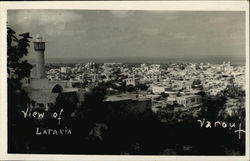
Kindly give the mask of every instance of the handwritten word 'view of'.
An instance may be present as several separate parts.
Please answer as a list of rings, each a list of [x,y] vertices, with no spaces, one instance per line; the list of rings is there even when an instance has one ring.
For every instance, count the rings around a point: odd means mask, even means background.
[[[35,134],[38,135],[71,135],[72,133],[71,129],[68,129],[67,127],[56,129],[49,128],[45,129],[37,127],[35,131]],[[40,120],[44,118],[45,116],[45,112],[32,111],[31,108],[27,108],[25,111],[21,111],[21,114],[22,112],[24,118],[27,118],[40,119]],[[63,109],[62,109],[58,112],[54,112],[50,117],[54,118],[57,122],[58,126],[62,125],[61,124],[62,116]]]

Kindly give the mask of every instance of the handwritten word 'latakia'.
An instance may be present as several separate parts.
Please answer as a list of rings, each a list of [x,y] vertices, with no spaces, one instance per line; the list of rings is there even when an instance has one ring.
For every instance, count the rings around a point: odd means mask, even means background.
[[[221,121],[216,121],[212,123],[211,121],[205,120],[205,118],[201,119],[203,120],[197,120],[200,124],[201,127],[210,128],[216,127],[229,128],[236,128],[236,123],[229,123]],[[239,123],[238,129],[233,132],[238,133],[239,139],[241,139],[241,133],[245,133],[246,132],[242,129],[241,128],[241,123]]]
[[[71,130],[66,128],[62,129],[44,129],[36,128],[36,135],[71,135],[72,133],[72,131]]]

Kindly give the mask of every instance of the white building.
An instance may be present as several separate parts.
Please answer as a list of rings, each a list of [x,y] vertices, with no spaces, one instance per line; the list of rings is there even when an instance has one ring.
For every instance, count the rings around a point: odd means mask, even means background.
[[[202,101],[201,96],[197,95],[186,95],[188,96],[184,96],[178,97],[176,99],[178,104],[183,105],[185,107],[190,107],[195,106],[201,104]]]

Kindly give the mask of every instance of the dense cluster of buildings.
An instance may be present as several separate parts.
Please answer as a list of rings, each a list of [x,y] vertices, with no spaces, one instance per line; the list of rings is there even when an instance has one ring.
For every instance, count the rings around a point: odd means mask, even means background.
[[[38,69],[34,68],[33,75],[29,81],[28,85],[32,92],[31,97],[39,102],[48,102],[48,100],[53,103],[52,96],[56,93],[69,93],[78,96],[79,102],[84,100],[84,93],[92,87],[102,84],[108,84],[106,102],[136,102],[151,101],[147,105],[154,110],[158,108],[166,108],[170,105],[176,105],[185,108],[190,108],[200,106],[202,102],[201,95],[198,93],[204,93],[215,96],[221,93],[228,85],[233,85],[245,91],[245,66],[231,66],[230,61],[217,65],[206,63],[179,63],[157,64],[139,64],[117,63],[97,63],[91,62],[83,64],[75,64],[74,68],[66,65],[44,71],[44,60],[39,60],[45,58],[40,54],[44,54],[45,46],[41,45],[34,48],[37,52],[37,65]],[[37,44],[42,43],[42,39],[40,35],[37,38]],[[40,100],[37,98],[39,94],[44,93],[44,97]],[[133,89],[130,91],[125,89],[129,87]],[[55,87],[60,88],[60,90],[54,90]],[[147,87],[142,90],[141,86]],[[139,103],[135,103],[137,107]]]
[[[212,65],[207,63],[205,64],[186,63],[184,69],[175,64],[169,64],[169,67],[165,68],[158,64],[147,64],[133,65],[118,63],[112,63],[96,64],[92,62],[85,64],[76,64],[75,67],[63,67],[56,69],[50,69],[47,73],[47,77],[50,82],[60,81],[61,82],[67,81],[70,87],[81,88],[85,88],[94,83],[96,84],[104,82],[112,82],[115,88],[109,88],[109,91],[120,89],[115,87],[124,86],[132,86],[137,87],[141,84],[145,85],[149,87],[146,91],[140,90],[136,90],[139,99],[145,97],[150,98],[155,106],[159,106],[164,107],[168,104],[172,104],[176,103],[185,107],[190,107],[199,105],[201,102],[201,96],[196,94],[200,92],[204,92],[209,95],[217,95],[225,89],[229,85],[235,84],[234,85],[244,90],[245,86],[245,68],[242,66],[231,66],[230,62],[226,63],[224,62],[220,65]],[[166,99],[161,96],[165,94],[167,94]],[[120,93],[121,91],[114,92],[114,94]]]

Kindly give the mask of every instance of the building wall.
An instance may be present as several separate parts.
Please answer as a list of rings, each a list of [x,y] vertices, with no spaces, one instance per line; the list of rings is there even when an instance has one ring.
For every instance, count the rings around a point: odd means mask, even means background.
[[[58,84],[62,86],[63,87],[69,86],[68,85],[66,81],[65,82],[61,81],[57,81],[51,82],[53,81],[48,81],[48,79],[44,78],[46,79],[30,79],[30,81],[29,88],[33,89],[42,90],[52,90],[55,85]]]
[[[165,88],[167,87],[161,86],[152,86],[152,92],[158,94],[163,93],[161,92],[165,92]]]
[[[139,84],[139,79],[131,78],[127,78],[126,81],[126,86],[131,85],[135,86]]]
[[[29,91],[28,96],[29,96],[31,100],[36,101],[38,103],[46,105],[46,104],[51,103],[55,103],[56,99],[58,95],[57,93],[51,93],[51,90],[34,90],[30,92]]]
[[[195,95],[191,96],[185,97],[177,97],[177,103],[184,106],[184,107],[188,107],[202,103],[201,102],[201,96]]]

